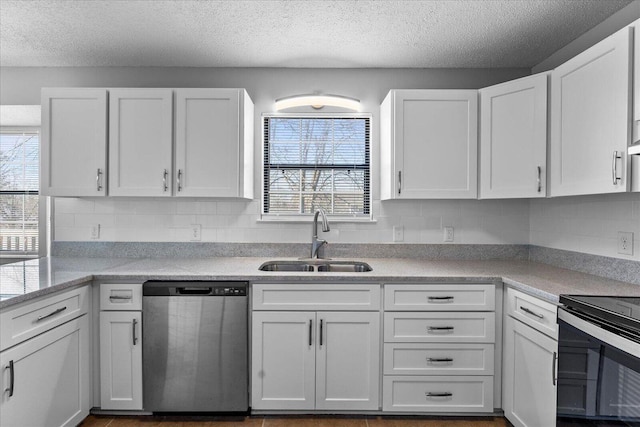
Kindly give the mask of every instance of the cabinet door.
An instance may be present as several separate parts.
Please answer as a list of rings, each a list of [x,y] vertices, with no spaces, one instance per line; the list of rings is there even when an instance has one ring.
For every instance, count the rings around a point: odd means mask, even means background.
[[[252,312],[252,409],[293,409],[304,410],[315,409],[315,358],[316,338],[315,329],[316,317],[314,312]]]
[[[178,89],[176,95],[176,195],[188,197],[198,196],[203,197],[240,197],[242,188],[242,172],[244,168],[243,153],[244,148],[243,133],[241,127],[241,103],[240,94],[244,92],[237,89]]]
[[[631,56],[630,45],[631,30],[625,28],[561,65],[552,72],[551,93],[550,196],[556,196],[625,192],[629,189],[628,171],[629,161],[626,153],[630,137]]]
[[[377,410],[379,405],[380,349],[380,312],[319,312],[317,316],[318,326],[316,381],[316,410]]]
[[[546,427],[556,425],[556,389],[555,380],[557,345],[556,341],[512,318],[507,315],[505,323],[505,336],[503,382],[503,408],[507,419],[516,427]]]
[[[116,89],[109,92],[109,194],[113,196],[171,196],[172,156],[172,91],[168,89]]]
[[[0,353],[1,382],[0,423],[3,427],[76,426],[89,414],[90,400],[88,321],[87,315],[78,318]],[[13,396],[9,395],[13,384]]]
[[[106,196],[107,119],[107,89],[65,88],[44,88],[42,92],[42,122],[41,155],[40,159],[41,169],[40,195],[48,196]]]
[[[632,140],[635,144],[640,143],[640,19],[636,20],[631,26],[633,28],[634,40],[633,44],[634,48],[633,59],[634,57],[634,63],[633,67],[634,71],[633,83],[634,91],[634,104],[633,109],[634,113],[633,124],[633,133]]]
[[[413,199],[460,199],[477,197],[477,90],[400,90],[395,92],[393,122],[394,132],[394,167],[395,173],[392,179],[397,180],[397,191],[392,191],[392,198]]]
[[[546,191],[547,103],[547,86],[548,72],[489,87],[480,90],[481,108],[480,167],[480,198],[528,198],[545,197]]]
[[[125,312],[115,312],[102,311],[100,315],[100,373],[101,395],[101,410],[142,410],[142,341],[141,312],[137,311]]]

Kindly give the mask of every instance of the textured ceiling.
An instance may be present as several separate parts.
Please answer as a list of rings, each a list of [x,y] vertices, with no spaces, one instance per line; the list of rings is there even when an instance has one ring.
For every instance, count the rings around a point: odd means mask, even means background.
[[[205,67],[370,67],[378,68],[479,67],[532,67],[632,1],[628,0],[463,0],[427,1],[348,0],[340,1],[284,0],[259,1],[158,0],[0,0],[0,66],[182,66]]]

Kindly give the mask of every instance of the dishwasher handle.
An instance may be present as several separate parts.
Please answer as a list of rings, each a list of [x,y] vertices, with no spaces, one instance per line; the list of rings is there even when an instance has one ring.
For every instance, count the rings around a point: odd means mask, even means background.
[[[213,289],[210,287],[177,287],[176,290],[176,294],[181,295],[209,295],[211,294]]]

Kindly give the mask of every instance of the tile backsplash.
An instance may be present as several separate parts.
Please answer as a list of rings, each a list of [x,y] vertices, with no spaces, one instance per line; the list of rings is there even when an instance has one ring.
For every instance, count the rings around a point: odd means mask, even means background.
[[[632,260],[640,260],[640,193],[626,193],[620,194],[581,196],[531,200],[530,205],[530,244],[545,247]],[[618,231],[634,233],[633,255],[618,254]]]
[[[201,242],[260,242],[305,243],[310,241],[311,227],[309,223],[277,223],[260,221],[260,201],[227,201],[202,199],[94,198],[55,198],[53,216],[54,241],[185,242],[191,241],[191,225],[201,224]],[[330,232],[321,235],[330,242],[349,243],[393,243],[393,226],[403,226],[403,243],[443,243],[443,226],[454,226],[454,243],[475,244],[527,244],[529,239],[529,202],[522,200],[428,200],[424,201],[374,201],[373,206],[374,221],[370,223],[332,223]],[[99,224],[100,234],[98,239],[91,239],[91,229]]]

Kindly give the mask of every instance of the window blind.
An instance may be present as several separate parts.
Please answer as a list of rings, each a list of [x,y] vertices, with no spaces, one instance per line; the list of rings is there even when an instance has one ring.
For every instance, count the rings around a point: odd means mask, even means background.
[[[317,208],[322,208],[329,214],[340,216],[364,216],[370,214],[370,119],[366,117],[279,117],[275,116],[264,118],[264,139],[263,214],[313,214]]]
[[[39,247],[39,233],[38,229],[39,211],[39,136],[37,132],[23,132],[0,130],[0,251],[25,254],[37,254]]]

